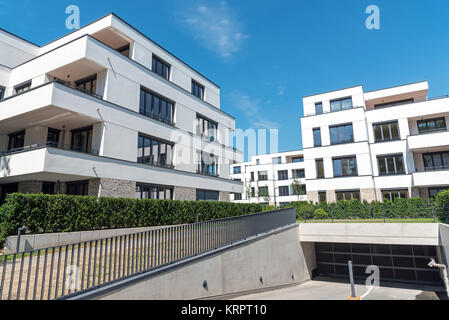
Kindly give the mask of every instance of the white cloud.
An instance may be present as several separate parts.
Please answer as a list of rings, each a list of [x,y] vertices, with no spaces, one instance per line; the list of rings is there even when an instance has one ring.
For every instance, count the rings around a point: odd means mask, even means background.
[[[239,91],[233,91],[230,95],[230,99],[234,106],[240,109],[245,115],[251,123],[252,127],[257,128],[277,129],[280,128],[280,124],[263,116],[263,111],[261,107],[261,100],[257,99],[253,99],[247,95],[244,94]]]
[[[231,11],[226,1],[222,1],[217,3],[199,4],[194,5],[192,9],[188,10],[181,15],[181,21],[183,25],[189,28],[189,32],[194,33],[194,38],[204,46],[210,50],[218,53],[223,57],[229,57],[233,54],[239,51],[241,46],[246,39],[250,36],[242,31],[242,25]]]

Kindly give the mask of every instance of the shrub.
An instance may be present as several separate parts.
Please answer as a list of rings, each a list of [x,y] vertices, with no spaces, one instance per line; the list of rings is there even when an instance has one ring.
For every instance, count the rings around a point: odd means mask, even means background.
[[[448,190],[440,192],[436,195],[435,204],[435,208],[440,220],[445,223],[449,223],[449,190]]]
[[[154,200],[149,200],[101,198],[83,196],[24,194],[16,193],[8,195],[5,204],[0,207],[0,244],[8,236],[17,234],[18,227],[26,226],[31,234],[44,233],[83,231],[94,230],[182,224],[196,222],[198,213],[201,221],[212,220],[255,213],[264,211],[261,204],[239,204],[222,202]]]
[[[329,217],[326,211],[322,208],[319,208],[314,211],[314,219],[320,220],[323,219],[328,219]]]

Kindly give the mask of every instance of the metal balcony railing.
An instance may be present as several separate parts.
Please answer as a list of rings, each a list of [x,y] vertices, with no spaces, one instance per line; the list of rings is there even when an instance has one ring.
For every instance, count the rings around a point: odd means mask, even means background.
[[[61,144],[62,143],[48,142],[47,143],[41,144],[35,144],[18,148],[11,149],[7,151],[1,152],[0,153],[0,157],[2,157],[7,156],[19,153],[31,151],[49,147],[49,148],[53,148],[78,152],[95,155],[99,155],[99,151],[94,149],[86,150],[77,146]]]
[[[103,100],[103,96],[94,92],[87,90],[84,89],[65,81],[59,79],[55,79],[54,82],[61,84],[65,86],[73,89],[84,93],[99,99]]]
[[[148,231],[95,240],[0,256],[0,300],[42,300],[67,299],[93,290],[114,282],[151,271],[198,255],[216,250],[261,234],[273,231],[296,223],[295,208],[281,210],[184,225],[165,227]]]

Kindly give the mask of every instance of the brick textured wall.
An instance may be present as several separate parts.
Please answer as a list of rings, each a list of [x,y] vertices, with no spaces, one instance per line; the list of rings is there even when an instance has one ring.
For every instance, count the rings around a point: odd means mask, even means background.
[[[219,200],[223,202],[230,202],[230,193],[228,192],[220,192]]]
[[[179,187],[175,187],[174,190],[174,200],[179,200],[196,201],[196,189],[194,188]]]
[[[42,182],[40,181],[25,181],[23,182],[19,182],[18,191],[18,192],[23,193],[35,194],[43,192],[42,191]]]
[[[95,179],[89,180],[88,194],[91,196],[105,197],[120,198],[135,198],[136,192],[136,182],[124,180],[108,179],[103,178],[99,179]]]
[[[377,200],[376,193],[376,189],[371,188],[369,189],[362,189],[360,190],[361,196],[361,201],[363,201],[365,200],[369,202],[375,201]]]

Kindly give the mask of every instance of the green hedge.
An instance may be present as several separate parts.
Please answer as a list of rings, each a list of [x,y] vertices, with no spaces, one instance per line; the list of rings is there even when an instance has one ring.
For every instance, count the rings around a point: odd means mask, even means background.
[[[381,219],[385,218],[389,219],[393,218],[397,219],[404,218],[410,219],[415,218],[433,218],[432,206],[436,217],[440,218],[440,220],[444,219],[442,206],[437,206],[433,200],[417,198],[409,199],[397,199],[393,202],[389,201],[381,202],[362,202],[358,200],[346,201],[339,201],[335,203],[321,203],[317,204],[305,202],[293,202],[291,205],[295,207],[298,220],[310,219],[314,219],[314,212],[321,207],[328,215],[330,219]],[[446,198],[447,203],[449,203],[449,190]]]
[[[449,223],[449,190],[448,190],[438,193],[435,200],[435,205],[437,209],[440,214],[440,220],[445,223]]]
[[[151,200],[100,198],[81,196],[30,194],[15,193],[8,195],[5,204],[0,207],[0,243],[8,236],[17,234],[18,227],[27,226],[31,234],[44,233],[83,231],[94,230],[183,224],[196,222],[197,214],[200,214],[200,220],[204,221],[255,213],[264,211],[261,204],[238,204],[222,202]]]

